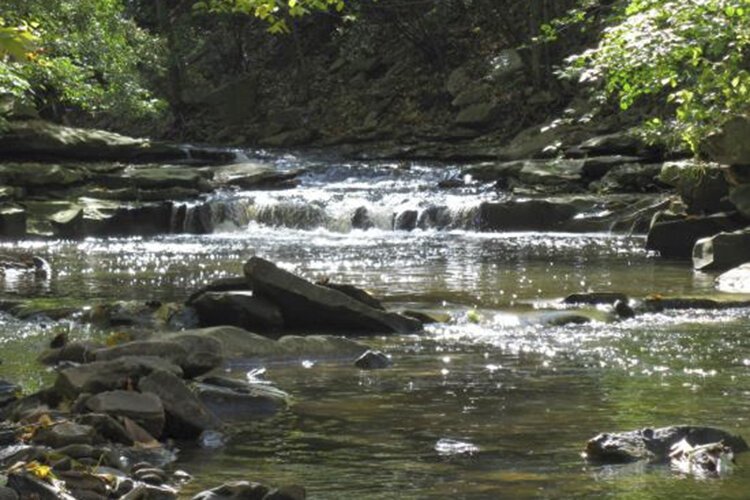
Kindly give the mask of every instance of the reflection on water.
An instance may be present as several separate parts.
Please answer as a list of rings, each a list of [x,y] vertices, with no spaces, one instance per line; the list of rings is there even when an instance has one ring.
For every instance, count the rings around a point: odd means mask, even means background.
[[[747,311],[733,310],[647,314],[628,321],[552,326],[521,319],[567,294],[587,290],[623,292],[635,296],[712,292],[712,276],[693,273],[685,264],[656,260],[642,251],[642,239],[601,235],[531,234],[479,234],[462,231],[350,231],[274,229],[254,224],[243,231],[203,236],[48,242],[4,243],[1,250],[8,253],[31,251],[50,261],[54,272],[48,281],[26,275],[4,276],[4,297],[63,297],[69,300],[182,300],[196,288],[216,278],[241,274],[242,264],[252,255],[263,256],[310,278],[323,277],[362,286],[387,299],[392,307],[407,306],[451,312],[457,320],[451,324],[430,326],[424,334],[362,339],[392,356],[393,368],[365,373],[351,366],[314,362],[265,366],[264,377],[294,396],[293,408],[273,418],[235,427],[228,445],[208,452],[184,443],[179,466],[196,476],[186,493],[233,479],[305,484],[312,498],[330,499],[435,498],[566,498],[666,499],[746,498],[750,487],[750,458],[742,456],[733,475],[714,482],[680,477],[659,466],[591,467],[578,456],[584,442],[598,432],[685,423],[719,426],[750,438],[750,324]],[[52,378],[32,361],[54,334],[67,330],[74,339],[93,335],[80,325],[41,320],[31,324],[0,317],[0,375],[36,387]],[[334,190],[363,189],[367,182],[352,180],[347,166],[326,171]],[[389,183],[389,171],[422,180],[424,171],[402,171],[386,166],[372,174],[378,183]],[[322,179],[312,175],[309,189],[324,189]],[[236,370],[230,374],[242,379],[262,373]]]

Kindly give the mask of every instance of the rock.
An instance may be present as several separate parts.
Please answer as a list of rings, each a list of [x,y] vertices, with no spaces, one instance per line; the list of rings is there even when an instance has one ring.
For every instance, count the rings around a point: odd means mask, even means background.
[[[724,123],[719,132],[710,135],[703,140],[699,146],[699,150],[713,161],[721,164],[730,165],[750,165],[750,144],[746,139],[750,134],[750,119],[745,116],[735,116]]]
[[[641,307],[647,311],[652,312],[661,312],[667,310],[683,310],[694,309],[717,310],[737,308],[746,308],[750,307],[750,300],[715,299],[696,297],[649,297],[642,301]]]
[[[224,278],[218,279],[199,289],[191,294],[187,301],[189,305],[197,298],[203,294],[209,292],[245,291],[251,291],[245,277],[228,277]]]
[[[147,356],[161,358],[166,360],[175,365],[181,366],[187,355],[186,351],[179,343],[156,340],[143,340],[141,341],[133,341],[109,347],[97,349],[94,353],[94,361],[109,361],[127,356]]]
[[[181,345],[187,353],[186,358],[180,363],[185,377],[192,378],[208,372],[222,365],[225,358],[225,351],[221,341],[208,336],[192,335],[189,332],[201,330],[186,330],[181,333],[175,335],[164,340],[173,341]]]
[[[85,444],[90,445],[94,443],[97,438],[96,430],[91,426],[79,424],[71,422],[61,422],[48,427],[40,427],[35,433],[33,437],[33,441],[38,444],[43,444],[55,448],[59,448],[74,444]]]
[[[474,165],[466,169],[461,174],[465,176],[467,175],[474,179],[483,182],[493,182],[502,181],[506,183],[510,179],[517,179],[521,171],[526,164],[528,160],[515,160],[508,162],[487,162]]]
[[[19,500],[19,497],[15,490],[12,489],[8,487],[0,487],[0,500]]]
[[[717,278],[716,283],[717,289],[721,292],[750,294],[750,263],[736,267],[722,274]]]
[[[359,357],[354,363],[356,367],[364,370],[381,369],[391,366],[392,362],[390,358],[380,351],[376,351],[368,350]]]
[[[201,192],[207,192],[212,189],[208,181],[209,175],[196,168],[186,167],[158,166],[160,167],[146,167],[128,168],[123,173],[101,176],[99,180],[104,186],[111,188],[122,188],[133,187],[139,189],[166,189],[175,187],[195,190]]]
[[[629,299],[626,294],[614,292],[588,292],[586,293],[577,293],[569,295],[563,299],[564,304],[577,305],[583,304],[587,305],[612,304],[618,301],[621,301],[627,303]]]
[[[306,491],[303,487],[296,485],[288,485],[272,490],[265,496],[263,500],[305,500],[306,496]]]
[[[462,90],[456,95],[451,104],[455,107],[461,109],[476,104],[490,101],[494,98],[492,89],[489,85],[482,83],[478,84],[472,85]]]
[[[636,316],[635,310],[629,305],[627,301],[618,300],[613,304],[613,308],[615,312],[620,319],[630,319]]]
[[[571,187],[581,182],[583,173],[584,161],[580,160],[550,159],[552,160],[531,160],[525,162],[518,175],[518,179],[524,183],[533,186],[541,185],[564,186]]]
[[[373,228],[375,225],[370,216],[366,207],[358,207],[352,216],[351,223],[352,229],[358,229],[365,230]]]
[[[724,231],[734,231],[742,228],[744,224],[736,218],[723,214],[716,214],[708,216],[687,217],[679,216],[665,212],[659,212],[654,216],[647,236],[646,249],[658,251],[662,257],[686,259],[691,257],[694,245],[699,239],[712,236]]]
[[[645,159],[637,156],[613,155],[607,156],[597,156],[587,157],[580,159],[583,163],[582,173],[585,178],[589,180],[596,180],[600,179],[614,169],[626,165],[643,163]]]
[[[662,151],[656,147],[648,146],[642,139],[627,131],[622,131],[609,134],[592,137],[584,141],[576,147],[568,149],[567,153],[572,156],[608,156],[612,155],[635,156],[646,158],[658,158],[662,156]]]
[[[7,486],[16,492],[22,500],[79,500],[74,497],[59,487],[53,484],[43,480],[22,468],[8,474]]]
[[[707,271],[714,270],[725,270],[750,261],[750,229],[727,233],[720,233],[714,236],[698,240],[693,249],[693,265],[695,269]]]
[[[670,464],[671,468],[685,474],[691,474],[701,478],[712,477],[718,478],[724,473],[730,470],[731,464],[735,463],[733,450],[722,442],[710,443],[697,446],[690,445],[685,439],[672,446],[670,456]]]
[[[87,160],[105,160],[138,161],[180,159],[186,158],[186,153],[176,146],[152,142],[144,139],[136,139],[105,131],[67,127],[40,120],[8,121],[8,128],[0,138],[0,157],[29,157],[34,159],[47,158],[57,161],[61,158]]]
[[[195,394],[201,402],[209,411],[225,423],[238,422],[245,422],[274,415],[288,406],[289,395],[282,391],[266,384],[242,384],[241,388],[226,387],[198,382],[195,386]]]
[[[461,93],[472,81],[472,80],[468,73],[467,69],[463,67],[459,67],[451,72],[446,81],[445,88],[454,97]]]
[[[138,387],[141,392],[155,394],[162,402],[166,415],[166,425],[164,431],[165,436],[177,438],[195,438],[204,431],[218,429],[222,423],[209,411],[179,377],[163,371],[159,371],[142,378],[139,382]]]
[[[218,186],[231,186],[246,190],[259,189],[274,189],[295,187],[299,182],[295,178],[299,175],[299,171],[280,171],[270,165],[254,162],[247,162],[212,168],[214,174],[213,179],[214,184]]]
[[[119,443],[129,446],[133,445],[133,439],[127,431],[119,422],[109,415],[93,413],[87,413],[78,416],[76,419],[77,423],[90,426],[94,428],[98,435],[110,442]]]
[[[16,385],[4,380],[0,380],[0,408],[1,408],[17,400],[19,395],[21,392],[21,388],[17,385]]]
[[[500,83],[505,82],[524,70],[525,66],[522,58],[517,50],[513,49],[502,49],[494,56],[490,62],[490,66],[487,78],[496,83]]]
[[[204,491],[192,497],[192,500],[263,500],[269,492],[269,488],[259,483],[244,481],[233,481],[212,489]]]
[[[405,210],[394,215],[393,222],[393,230],[411,231],[415,229],[417,224],[418,218],[418,211],[410,209],[411,210]]]
[[[124,357],[109,361],[95,362],[61,370],[55,382],[54,390],[62,397],[72,399],[82,393],[89,393],[96,394],[100,392],[124,388],[130,385],[136,385],[139,379],[155,371],[165,371],[181,377],[183,373],[179,367],[163,359],[143,356],[145,357]]]
[[[665,188],[659,181],[659,175],[662,169],[662,164],[646,164],[632,163],[614,167],[599,181],[591,184],[589,188],[600,193],[645,192],[654,192]]]
[[[414,310],[411,309],[402,311],[403,315],[415,318],[425,324],[443,323],[445,324],[450,323],[453,319],[451,314],[442,312],[425,310]]]
[[[183,344],[189,351],[199,349],[200,343],[205,342],[218,342],[222,350],[222,355],[229,359],[248,359],[274,361],[288,361],[301,359],[344,359],[353,360],[367,350],[366,346],[358,342],[343,337],[322,335],[288,336],[281,337],[278,341],[233,326],[220,326],[186,331],[166,336],[166,338]]]
[[[164,428],[165,420],[164,407],[159,397],[152,393],[139,393],[132,390],[117,390],[113,391],[102,392],[91,397],[86,402],[86,407],[93,412],[119,417],[128,417],[140,425],[152,435],[157,438],[161,436]]]
[[[393,313],[384,312],[366,305],[338,291],[316,285],[279,268],[272,263],[254,256],[244,266],[245,275],[254,291],[274,302],[281,309],[285,325],[289,328],[299,328],[307,330],[344,330],[354,333],[409,333],[421,330],[421,322]]]
[[[687,212],[693,214],[720,212],[727,209],[725,198],[729,193],[729,186],[724,173],[724,169],[717,164],[700,162],[693,160],[683,160],[679,161],[665,162],[659,175],[659,179],[662,183],[674,187],[687,207]]]
[[[315,284],[338,291],[364,304],[376,309],[385,310],[380,301],[375,298],[369,293],[362,289],[352,285],[346,284],[330,283],[332,282],[318,282]]]
[[[285,131],[280,133],[262,138],[259,142],[260,145],[270,147],[288,147],[304,145],[310,143],[315,137],[315,133],[308,129],[300,128],[293,130]]]
[[[584,452],[587,459],[599,463],[622,463],[642,460],[659,463],[668,461],[672,447],[683,439],[692,446],[698,446],[722,441],[736,453],[747,451],[749,447],[742,437],[730,434],[718,429],[707,427],[680,426],[653,429],[649,428],[621,433],[601,434],[588,441]]]
[[[729,200],[734,207],[738,210],[741,215],[747,219],[750,219],[750,184],[742,184],[731,189],[729,196]]]
[[[273,303],[261,297],[256,296],[252,291],[231,291],[227,292],[206,292],[192,300],[190,304],[197,312],[202,327],[225,325],[235,326],[249,330],[266,332],[281,330],[284,326],[284,320],[280,309]]]
[[[8,185],[30,189],[39,188],[51,189],[81,184],[90,178],[89,171],[82,165],[66,165],[43,163],[29,163],[11,164],[5,163],[0,166],[0,184]]]
[[[482,129],[492,124],[498,117],[500,109],[496,101],[490,99],[490,101],[469,105],[460,111],[455,118],[454,123],[459,126]]]
[[[532,199],[527,201],[483,202],[479,207],[478,220],[479,229],[483,231],[539,231],[560,229],[564,223],[570,220],[578,213],[578,209],[571,203],[555,203],[545,200]]]

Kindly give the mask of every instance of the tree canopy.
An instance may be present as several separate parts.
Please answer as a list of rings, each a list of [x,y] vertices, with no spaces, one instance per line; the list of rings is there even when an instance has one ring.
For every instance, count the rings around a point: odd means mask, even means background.
[[[696,152],[702,137],[715,130],[731,115],[746,113],[750,110],[750,0],[705,0],[697,1],[665,0],[630,0],[617,3],[597,46],[571,58],[568,70],[585,83],[595,83],[605,95],[616,98],[622,110],[641,105],[646,115],[644,130],[660,134],[662,138],[684,141]]]

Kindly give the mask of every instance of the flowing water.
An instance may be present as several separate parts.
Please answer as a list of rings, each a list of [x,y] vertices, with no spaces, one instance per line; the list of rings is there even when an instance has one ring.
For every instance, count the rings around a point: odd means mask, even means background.
[[[358,285],[385,299],[389,307],[449,312],[455,320],[448,324],[429,326],[419,335],[366,338],[362,341],[391,355],[394,365],[389,369],[364,373],[348,364],[311,360],[266,366],[266,378],[294,396],[292,408],[275,417],[234,427],[229,444],[212,452],[182,443],[178,465],[196,477],[185,489],[186,495],[234,478],[305,485],[311,499],[526,498],[749,498],[750,458],[740,455],[734,472],[721,480],[700,480],[671,473],[666,467],[637,465],[603,467],[587,465],[579,455],[585,441],[599,432],[686,423],[717,426],[750,438],[750,323],[747,310],[693,311],[642,315],[627,321],[554,326],[531,320],[543,310],[559,308],[558,298],[586,290],[624,292],[638,298],[651,294],[713,294],[713,276],[693,272],[687,264],[660,260],[644,252],[641,237],[602,234],[479,233],[471,230],[472,211],[480,201],[503,197],[483,185],[437,191],[433,186],[451,171],[427,166],[309,164],[301,186],[295,190],[220,194],[221,199],[243,200],[243,224],[227,224],[212,235],[129,239],[6,243],[4,252],[31,251],[49,260],[54,272],[48,281],[8,273],[3,280],[4,298],[33,297],[75,303],[103,300],[183,300],[196,288],[216,278],[241,274],[242,262],[257,254],[305,276]],[[95,334],[80,324],[42,320],[25,324],[7,317],[1,319],[0,375],[36,388],[53,377],[33,362],[34,356],[61,329],[79,338]],[[395,213],[416,212],[416,231],[393,230]],[[363,206],[371,223],[367,230],[352,228],[352,217]],[[280,168],[296,168],[301,162],[290,156],[276,160]],[[253,366],[234,364],[229,373],[242,379]],[[443,219],[422,214],[439,212],[429,207],[442,207]]]

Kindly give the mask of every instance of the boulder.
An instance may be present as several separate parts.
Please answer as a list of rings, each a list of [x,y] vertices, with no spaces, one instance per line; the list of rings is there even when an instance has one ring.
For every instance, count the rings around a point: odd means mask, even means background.
[[[96,394],[100,392],[124,388],[130,385],[135,385],[141,377],[145,376],[155,371],[165,371],[181,377],[183,373],[179,367],[163,359],[152,357],[137,357],[127,356],[110,361],[100,361],[64,369],[59,372],[54,386],[56,393],[65,398],[72,399],[82,393],[89,393]]]
[[[260,295],[269,299],[281,309],[286,327],[302,329],[311,333],[317,330],[343,330],[353,333],[410,333],[420,330],[422,325],[418,321],[393,313],[389,313],[373,308],[338,291],[314,284],[279,268],[272,263],[254,256],[244,266],[245,275],[252,289]]]
[[[664,162],[658,179],[664,184],[674,187],[686,206],[688,213],[694,214],[718,212],[727,209],[725,197],[729,194],[729,185],[725,177],[724,168],[717,164],[701,162],[694,160]]]
[[[300,171],[280,171],[271,165],[254,162],[246,162],[213,168],[213,183],[217,186],[228,186],[235,187],[246,190],[261,189],[273,189],[294,187],[299,183],[296,179]]]
[[[741,265],[722,274],[717,278],[716,283],[717,289],[721,292],[750,294],[750,263]]]
[[[352,298],[373,308],[381,310],[385,310],[380,301],[374,297],[368,292],[355,286],[348,284],[342,284],[326,281],[324,282],[318,282],[315,284],[338,291],[347,295]]]
[[[578,209],[572,203],[554,202],[538,199],[532,199],[526,201],[484,202],[479,206],[478,221],[479,229],[483,231],[548,231],[560,230],[564,224],[570,220],[578,213]]]
[[[47,158],[57,161],[61,158],[78,159],[87,161],[94,160],[137,161],[183,159],[188,155],[178,146],[153,142],[143,139],[137,139],[101,130],[87,129],[68,127],[40,120],[8,121],[8,128],[0,138],[0,157]]]
[[[712,236],[724,231],[732,231],[740,229],[744,226],[743,222],[737,218],[724,214],[717,214],[706,216],[687,217],[664,212],[658,212],[653,219],[647,236],[646,249],[658,251],[662,257],[669,258],[687,259],[691,257],[695,243],[700,239]]]
[[[85,363],[94,361],[95,357],[95,353],[99,346],[88,342],[70,342],[58,348],[52,348],[47,350],[40,356],[39,361],[47,365],[55,365],[62,362]]]
[[[248,384],[237,381],[233,381],[224,385],[217,385],[218,377],[213,377],[210,384],[206,383],[199,383],[195,384],[194,390],[197,397],[204,406],[224,423],[245,422],[274,415],[288,406],[289,394],[266,384]]]
[[[255,294],[251,291],[228,291],[226,292],[206,292],[191,300],[190,305],[196,310],[202,327],[225,325],[235,326],[249,330],[266,332],[281,330],[284,326],[284,320],[280,309],[273,303]]]
[[[502,83],[507,81],[523,71],[525,67],[523,60],[517,50],[513,49],[502,49],[489,62],[489,70],[486,76],[490,80],[496,83]]]
[[[584,453],[588,460],[599,463],[623,463],[644,460],[650,462],[660,463],[667,462],[673,446],[683,440],[692,446],[696,446],[714,443],[722,441],[736,453],[747,451],[749,447],[742,437],[730,434],[722,430],[709,427],[681,426],[673,426],[662,428],[653,429],[649,428],[628,432],[600,434],[587,442]]]
[[[141,392],[154,394],[162,401],[166,415],[166,423],[164,431],[165,436],[177,438],[197,438],[203,431],[218,429],[222,423],[212,414],[179,377],[160,370],[140,379],[138,387]]]
[[[700,151],[713,161],[721,164],[730,165],[750,165],[750,143],[746,140],[750,135],[750,119],[746,116],[735,116],[730,119],[722,126],[720,131],[706,137],[699,146]]]
[[[750,230],[746,229],[729,233],[723,232],[716,235],[698,240],[693,249],[693,265],[695,269],[707,271],[716,270],[725,270],[750,261]]]

